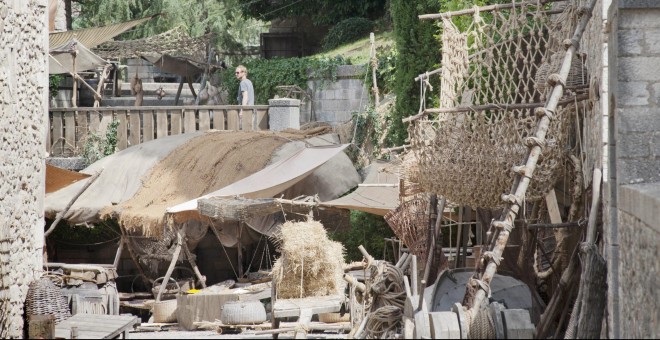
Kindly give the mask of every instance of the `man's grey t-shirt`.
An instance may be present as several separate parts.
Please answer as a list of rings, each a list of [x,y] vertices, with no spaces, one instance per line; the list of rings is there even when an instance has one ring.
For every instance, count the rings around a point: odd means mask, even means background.
[[[254,105],[254,91],[252,82],[248,79],[243,79],[245,80],[241,80],[238,91],[237,98],[238,105],[242,105],[242,93],[243,91],[247,91],[248,97],[248,101],[247,105]]]

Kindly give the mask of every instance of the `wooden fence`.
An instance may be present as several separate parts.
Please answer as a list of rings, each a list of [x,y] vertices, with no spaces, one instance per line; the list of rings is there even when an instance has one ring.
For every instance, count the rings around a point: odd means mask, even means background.
[[[268,105],[243,106],[242,124],[239,124],[238,112],[241,106],[232,105],[202,106],[153,106],[131,107],[104,107],[54,108],[49,110],[49,134],[47,140],[47,150],[51,157],[73,157],[81,155],[88,138],[92,133],[104,138],[108,129],[113,120],[118,122],[116,137],[118,150],[122,150],[130,146],[171,135],[214,129],[219,130],[251,131],[256,130],[268,130]]]

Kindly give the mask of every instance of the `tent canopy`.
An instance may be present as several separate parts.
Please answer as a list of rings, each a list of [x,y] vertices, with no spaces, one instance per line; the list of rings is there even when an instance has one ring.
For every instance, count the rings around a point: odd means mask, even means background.
[[[157,15],[150,16],[125,22],[99,27],[81,29],[50,33],[49,36],[49,49],[54,49],[65,44],[70,40],[75,38],[76,39],[89,48],[93,48],[103,43],[111,40],[118,35],[121,34],[130,29],[151,19]]]
[[[99,160],[81,172],[89,175],[104,170],[94,183],[80,196],[63,217],[71,224],[96,223],[108,217],[116,218],[124,230],[141,230],[144,235],[158,235],[168,221],[166,217],[166,209],[193,199],[196,208],[196,197],[224,188],[231,194],[247,192],[257,196],[272,197],[279,194],[289,197],[318,194],[323,199],[335,198],[356,186],[359,181],[359,176],[348,156],[341,152],[346,146],[336,146],[325,148],[305,148],[305,143],[316,145],[335,144],[338,139],[335,135],[320,136],[303,140],[301,136],[287,133],[210,131],[170,136],[139,144]],[[45,196],[45,212],[47,217],[52,218],[64,210],[68,202],[78,193],[89,179],[84,179]],[[200,218],[200,214],[191,214],[169,222],[180,225],[196,220],[208,223],[208,218]],[[250,176],[266,168],[273,177],[263,182],[263,176]],[[301,170],[281,167],[281,164],[305,167]]]
[[[142,58],[150,62],[163,71],[179,75],[183,77],[189,77],[193,78],[204,71],[204,66],[199,63],[184,57],[175,57],[165,54],[153,53],[155,54],[141,55]]]
[[[395,209],[399,204],[399,176],[393,173],[384,171],[390,164],[383,161],[376,161],[370,165],[366,178],[363,183],[353,192],[343,197],[320,203],[321,206],[357,210],[383,216],[391,210]]]
[[[75,72],[90,70],[107,65],[106,61],[91,51],[83,44],[76,39],[73,38],[56,48],[50,50],[49,61],[49,74],[65,74],[74,73],[74,52],[77,52],[75,58]]]
[[[214,197],[224,197],[239,196],[249,198],[267,198],[275,196],[298,182],[346,148],[349,144],[342,144],[340,145],[331,145],[320,147],[306,147],[248,177],[213,192],[167,209],[167,213],[175,213],[184,211],[197,210],[197,200]]]

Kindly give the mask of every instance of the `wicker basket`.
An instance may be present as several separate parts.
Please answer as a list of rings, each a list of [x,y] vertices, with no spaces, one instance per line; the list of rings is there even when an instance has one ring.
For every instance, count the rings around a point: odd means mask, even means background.
[[[67,299],[58,287],[53,284],[51,280],[47,278],[42,278],[32,282],[29,286],[26,301],[26,316],[28,319],[34,315],[54,315],[56,324],[71,317],[71,313],[69,309],[69,305]]]
[[[176,313],[177,309],[177,299],[161,301],[154,303],[152,312],[153,314],[154,322],[159,323],[174,323],[177,321],[177,317]]]

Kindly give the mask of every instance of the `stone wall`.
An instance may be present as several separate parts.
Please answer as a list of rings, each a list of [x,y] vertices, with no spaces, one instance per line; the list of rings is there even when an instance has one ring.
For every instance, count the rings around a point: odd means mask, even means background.
[[[29,283],[41,274],[44,219],[43,208],[45,185],[45,143],[48,94],[47,51],[48,41],[47,0],[11,0],[0,2],[0,109],[0,214],[0,338],[22,338],[24,327],[23,309]]]
[[[613,108],[613,131],[610,136],[612,148],[610,163],[611,167],[609,195],[606,200],[611,210],[606,232],[608,255],[608,308],[609,338],[656,338],[660,333],[660,325],[658,321],[657,263],[658,251],[660,206],[660,67],[660,1],[650,0],[616,0],[611,3],[617,12],[610,23],[613,32],[610,47],[614,60],[610,62],[612,94],[609,100]]]
[[[364,84],[366,69],[365,65],[345,65],[339,67],[337,71],[337,78],[334,82],[327,80],[312,80],[308,81],[308,86],[312,94],[313,104],[307,100],[301,108],[301,123],[313,121],[328,122],[335,125],[345,122],[351,119],[353,113],[362,111],[370,104],[369,90]]]

